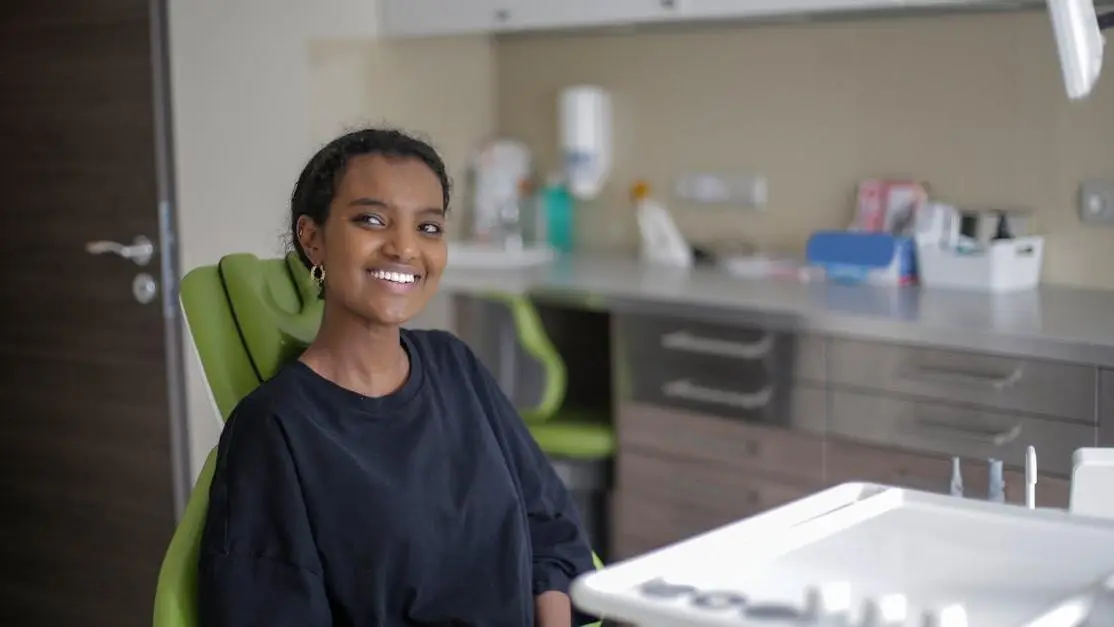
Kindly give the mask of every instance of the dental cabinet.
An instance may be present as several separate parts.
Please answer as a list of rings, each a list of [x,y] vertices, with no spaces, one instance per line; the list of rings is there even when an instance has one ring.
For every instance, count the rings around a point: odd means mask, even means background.
[[[991,490],[991,460],[1001,460],[1005,501],[1024,504],[1024,450],[1034,445],[1039,459],[1036,506],[1046,508],[1068,507],[1073,451],[1083,447],[1112,445],[1114,370],[1097,354],[1056,337],[1041,345],[997,338],[992,347],[934,335],[926,322],[897,333],[882,320],[865,317],[871,326],[845,333],[834,329],[835,310],[809,310],[810,321],[764,300],[728,306],[625,293],[621,299],[600,287],[558,298],[555,291],[540,289],[535,297],[549,333],[565,359],[575,400],[609,412],[617,443],[606,481],[608,560],[635,556],[849,481],[864,481],[947,494],[953,488],[953,458],[957,456],[964,498],[986,500]],[[507,329],[510,317],[465,291],[454,294],[455,327],[518,402],[528,404],[537,391],[537,377]]]
[[[616,557],[632,557],[848,481],[868,481],[943,493],[949,492],[953,456],[959,456],[965,497],[986,499],[989,489],[989,459],[1003,460],[1006,501],[1023,504],[1025,446],[1035,446],[1041,459],[1036,501],[1040,507],[1067,508],[1073,451],[1097,443],[1100,370],[1086,365],[774,331],[763,327],[702,323],[699,318],[619,315],[615,325],[615,369],[629,368],[629,378],[616,389],[618,448],[611,526]],[[1106,396],[1114,400],[1114,376],[1102,374]]]

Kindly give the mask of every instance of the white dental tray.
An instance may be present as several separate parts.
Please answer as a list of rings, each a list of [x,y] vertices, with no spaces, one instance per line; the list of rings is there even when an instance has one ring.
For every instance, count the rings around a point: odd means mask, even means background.
[[[570,590],[574,604],[588,613],[641,627],[815,625],[910,627],[1074,627],[1079,619],[1047,615],[1114,572],[1114,521],[1070,514],[870,484],[848,482],[756,516],[578,578]],[[821,608],[822,617],[844,612],[850,622],[785,619],[794,613],[808,614],[806,607]],[[890,614],[892,621],[861,621],[866,606],[878,617]]]

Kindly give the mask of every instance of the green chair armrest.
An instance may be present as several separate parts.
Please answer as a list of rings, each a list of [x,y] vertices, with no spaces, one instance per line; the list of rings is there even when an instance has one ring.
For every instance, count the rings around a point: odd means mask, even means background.
[[[509,309],[520,345],[534,359],[543,367],[545,381],[543,385],[542,397],[536,406],[529,408],[520,408],[519,413],[524,422],[536,424],[547,421],[555,415],[564,402],[567,389],[567,373],[565,364],[559,352],[550,340],[535,306],[526,295],[501,292],[488,292],[481,297],[502,303]]]

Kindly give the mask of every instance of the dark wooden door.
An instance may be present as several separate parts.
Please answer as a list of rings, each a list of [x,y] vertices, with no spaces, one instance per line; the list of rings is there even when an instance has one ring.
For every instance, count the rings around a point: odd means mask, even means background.
[[[162,8],[145,0],[81,0],[60,3],[37,0],[0,1],[0,284],[3,290],[0,318],[0,566],[0,626],[149,627],[157,572],[174,524],[174,472],[168,372],[174,369],[161,297],[142,305],[132,291],[137,274],[147,272],[163,287],[159,203],[168,199],[165,122],[162,112],[160,29],[151,27]],[[96,255],[86,251],[90,241],[130,242],[141,234],[155,243],[155,254],[147,266],[112,253]]]

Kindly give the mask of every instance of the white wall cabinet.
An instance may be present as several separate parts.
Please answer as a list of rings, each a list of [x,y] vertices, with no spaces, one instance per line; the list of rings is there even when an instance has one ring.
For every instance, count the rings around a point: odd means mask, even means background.
[[[411,37],[479,33],[500,33],[642,23],[678,19],[679,9],[684,0],[382,0],[382,35],[386,37]]]
[[[740,19],[809,14],[914,8],[972,8],[1017,5],[1024,4],[1025,0],[382,0],[382,35],[386,37],[402,37],[554,30],[637,24]]]
[[[500,29],[503,33],[521,30],[539,30],[618,25],[677,20],[681,18],[681,6],[685,0],[506,0],[508,14]]]
[[[903,0],[679,0],[684,2],[683,9],[688,19],[701,20],[720,18],[733,19],[751,17],[755,18],[791,14],[806,14],[811,13],[899,8],[911,4]]]
[[[974,9],[1019,7],[1033,0],[676,0],[678,18],[687,21],[729,20],[752,19],[798,15],[813,15],[829,13],[848,13],[876,11],[890,11],[904,9]]]
[[[381,35],[387,37],[410,37],[485,33],[494,32],[500,17],[500,3],[496,0],[382,0],[381,5]]]

